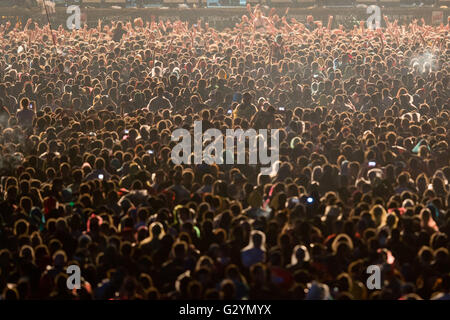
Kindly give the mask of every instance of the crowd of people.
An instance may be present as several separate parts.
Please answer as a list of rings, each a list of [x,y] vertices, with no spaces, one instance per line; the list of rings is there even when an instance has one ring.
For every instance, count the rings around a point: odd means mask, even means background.
[[[193,25],[180,21],[115,21],[70,31],[60,26],[56,31],[28,20],[25,26],[8,24],[0,26],[0,158],[1,184],[0,217],[0,295],[2,300],[29,299],[443,299],[450,299],[449,217],[450,143],[450,25],[428,26],[423,19],[402,25],[385,17],[382,28],[372,30],[363,22],[347,30],[329,18],[327,26],[309,16],[306,23],[255,6],[232,28],[217,30],[200,21]],[[204,129],[279,129],[279,170],[271,175],[262,175],[258,164],[175,164],[171,157],[173,131],[180,127],[193,131],[194,121],[201,121]],[[81,270],[81,288],[69,289],[67,267],[76,264]],[[379,268],[381,280],[371,282],[368,266]]]

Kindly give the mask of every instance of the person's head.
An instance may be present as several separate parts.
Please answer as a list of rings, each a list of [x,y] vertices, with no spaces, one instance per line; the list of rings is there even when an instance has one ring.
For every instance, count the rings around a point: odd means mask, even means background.
[[[252,96],[251,93],[247,92],[246,91],[243,95],[243,102],[246,104],[250,104],[252,100]]]
[[[260,231],[252,231],[252,238],[253,244],[255,248],[260,248],[264,246],[265,238],[265,234]]]
[[[186,255],[187,251],[187,246],[186,242],[182,241],[179,241],[173,245],[173,252],[174,258],[179,259],[184,259]]]
[[[291,259],[291,264],[295,265],[295,264],[299,263],[303,263],[305,261],[309,261],[310,258],[309,255],[308,249],[303,245],[298,245],[294,247]]]
[[[30,102],[28,98],[22,98],[20,102],[21,109],[24,110],[29,109],[30,106]]]
[[[105,167],[105,161],[104,159],[99,157],[95,161],[95,169],[99,170],[103,170]]]
[[[229,279],[226,279],[222,281],[220,286],[221,292],[221,299],[224,300],[231,300],[235,299],[236,291],[236,287],[233,281]]]

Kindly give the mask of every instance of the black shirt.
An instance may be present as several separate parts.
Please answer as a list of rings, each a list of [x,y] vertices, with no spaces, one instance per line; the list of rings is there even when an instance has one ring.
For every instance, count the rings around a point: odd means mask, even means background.
[[[120,42],[124,34],[126,34],[126,31],[123,29],[115,29],[113,37],[113,40],[116,42]]]

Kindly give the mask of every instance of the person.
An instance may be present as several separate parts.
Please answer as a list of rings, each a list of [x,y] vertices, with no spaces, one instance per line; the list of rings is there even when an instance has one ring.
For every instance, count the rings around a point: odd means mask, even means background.
[[[234,113],[235,118],[242,118],[249,119],[258,111],[252,102],[253,97],[251,93],[247,92],[246,91],[243,95],[243,99],[242,103],[238,105]]]
[[[174,184],[168,187],[170,188],[167,188],[167,191],[171,191],[175,194],[175,198],[174,199],[175,203],[180,203],[184,201],[187,201],[190,197],[189,189],[188,191],[181,183],[182,179],[182,176],[180,172],[176,172],[173,179]]]
[[[116,42],[120,42],[125,34],[128,32],[124,29],[123,24],[120,20],[116,25],[113,31],[113,34],[112,39]]]
[[[241,256],[242,261],[242,265],[248,268],[257,263],[265,261],[265,237],[263,233],[259,231],[253,231],[251,235],[251,242],[246,248],[242,249]]]
[[[16,116],[18,120],[19,125],[23,127],[29,128],[32,127],[36,114],[36,110],[34,104],[27,99],[29,98],[22,98],[20,102],[21,109],[17,112]]]
[[[6,127],[8,123],[9,117],[10,119],[10,114],[8,109],[4,104],[3,100],[0,97],[0,124],[2,127]]]
[[[5,84],[4,83],[0,83],[0,97],[3,101],[4,104],[10,113],[15,113],[18,106],[17,99],[13,96],[9,94]]]
[[[171,109],[173,108],[172,104],[169,99],[167,99],[164,95],[164,88],[163,86],[159,86],[156,90],[157,95],[149,101],[148,105],[147,106],[148,110],[152,111],[156,111],[160,109]]]
[[[308,15],[307,18],[306,23],[307,21],[306,26],[306,27],[310,32],[314,31],[317,27],[317,26],[312,15]]]
[[[263,14],[260,8],[255,8],[255,10],[253,22],[254,31],[264,33],[266,30],[266,24],[268,23],[267,19]]]

